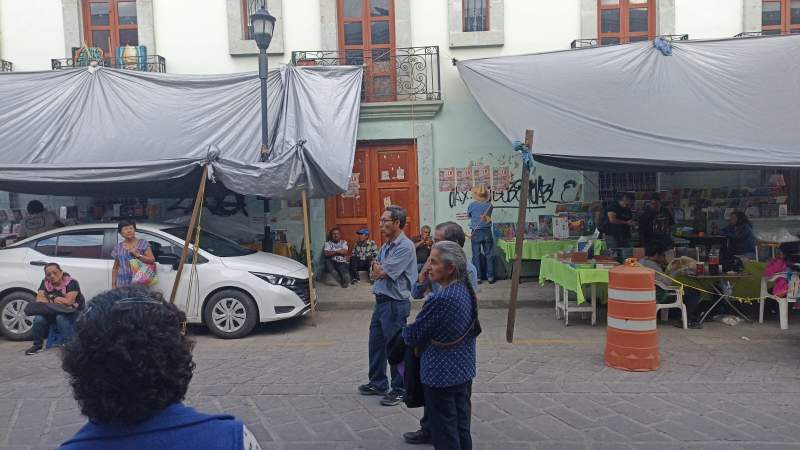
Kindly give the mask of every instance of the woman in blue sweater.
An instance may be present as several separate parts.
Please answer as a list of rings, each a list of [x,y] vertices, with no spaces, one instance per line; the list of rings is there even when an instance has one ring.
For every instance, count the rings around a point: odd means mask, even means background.
[[[160,294],[138,287],[128,287],[105,292],[92,299],[75,324],[73,338],[64,348],[62,365],[68,376],[81,412],[89,418],[89,422],[59,448],[71,450],[97,450],[104,449],[127,450],[142,449],[253,450],[261,448],[245,426],[230,415],[206,415],[182,404],[195,367],[192,357],[193,342],[185,336],[185,315],[177,307],[164,301]]]
[[[454,242],[442,241],[434,245],[428,262],[430,280],[442,288],[429,297],[413,323],[404,328],[402,334],[406,344],[421,349],[421,379],[424,389],[426,413],[429,419],[434,446],[438,450],[468,450],[472,448],[470,428],[471,412],[471,385],[476,372],[477,298],[468,279],[466,257],[461,247]]]

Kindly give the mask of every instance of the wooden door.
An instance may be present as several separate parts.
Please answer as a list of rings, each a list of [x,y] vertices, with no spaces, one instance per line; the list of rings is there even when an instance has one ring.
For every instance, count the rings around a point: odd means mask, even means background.
[[[365,70],[364,77],[364,101],[369,102],[378,102],[395,101],[397,94],[396,86],[397,82],[396,67],[394,0],[337,0],[338,18],[338,41],[343,63],[349,65],[363,65]]]
[[[326,200],[326,231],[335,226],[341,229],[343,238],[347,240],[351,249],[356,239],[355,231],[362,228],[370,229],[370,237],[380,245],[382,241],[378,221],[383,211],[385,201],[404,207],[408,213],[408,220],[404,231],[409,238],[419,233],[417,164],[414,143],[404,141],[383,143],[360,142],[356,150],[353,167],[353,173],[359,173],[359,195],[355,197],[337,195]]]

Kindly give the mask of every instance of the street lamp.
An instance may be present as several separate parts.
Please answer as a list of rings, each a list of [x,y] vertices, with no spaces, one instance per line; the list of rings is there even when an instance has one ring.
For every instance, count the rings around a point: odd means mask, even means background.
[[[255,40],[259,50],[259,75],[261,87],[262,131],[262,143],[260,155],[261,161],[266,161],[270,152],[268,146],[268,120],[267,97],[267,86],[268,64],[267,50],[272,40],[276,18],[269,13],[267,9],[267,0],[248,0],[249,12],[249,30],[250,38]]]

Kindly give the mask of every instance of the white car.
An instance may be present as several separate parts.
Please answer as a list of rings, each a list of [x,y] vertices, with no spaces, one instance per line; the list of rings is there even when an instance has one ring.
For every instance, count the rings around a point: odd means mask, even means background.
[[[240,338],[250,333],[258,322],[269,322],[306,314],[310,308],[307,268],[295,260],[277,255],[249,250],[228,239],[203,231],[201,235],[194,277],[191,250],[185,265],[175,302],[186,314],[189,323],[203,323],[216,335],[223,338]],[[11,340],[30,340],[32,318],[24,314],[26,303],[34,301],[37,290],[44,277],[43,265],[53,261],[79,282],[83,294],[88,302],[98,293],[111,289],[113,260],[110,253],[120,239],[115,223],[64,227],[49,231],[0,249],[0,331]],[[137,237],[148,241],[157,259],[158,284],[153,287],[168,299],[174,282],[187,228],[172,224],[137,224]]]

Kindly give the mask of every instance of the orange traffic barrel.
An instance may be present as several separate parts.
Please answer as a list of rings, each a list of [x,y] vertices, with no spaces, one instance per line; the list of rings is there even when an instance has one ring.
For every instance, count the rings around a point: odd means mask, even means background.
[[[607,342],[605,352],[605,359],[608,366],[623,370],[634,371],[647,371],[656,370],[660,364],[656,323],[655,274],[651,270],[628,263],[609,270],[607,329]]]

